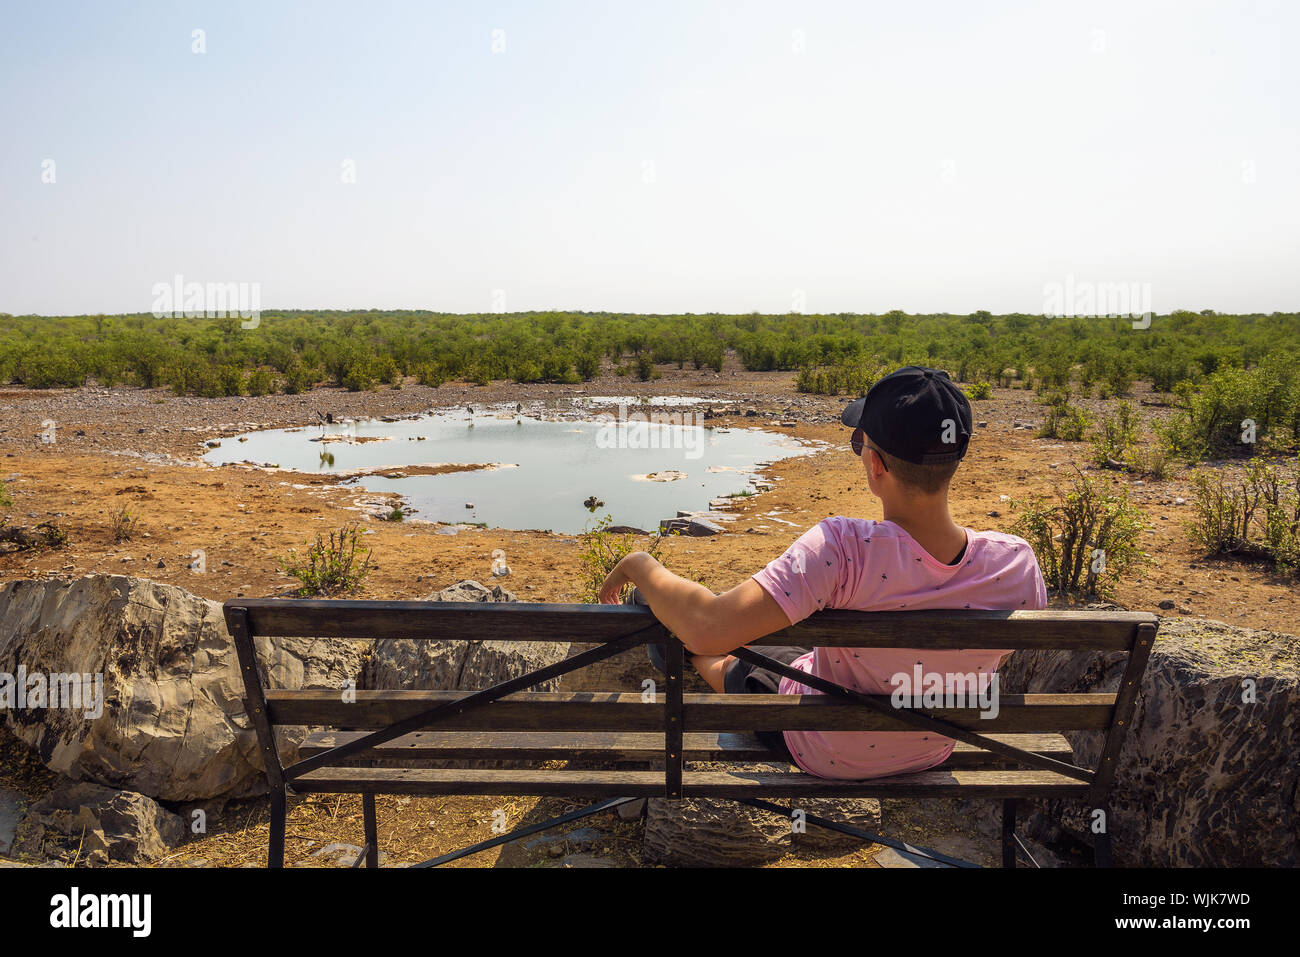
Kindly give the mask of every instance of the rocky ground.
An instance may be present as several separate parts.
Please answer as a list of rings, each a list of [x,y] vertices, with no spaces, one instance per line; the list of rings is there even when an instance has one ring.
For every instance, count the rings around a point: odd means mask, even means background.
[[[805,529],[831,513],[880,517],[837,416],[846,399],[798,395],[789,373],[751,374],[729,367],[721,374],[664,369],[662,378],[646,384],[610,376],[580,386],[446,385],[436,390],[413,385],[364,394],[325,388],[306,395],[207,400],[133,389],[0,392],[0,472],[14,504],[0,510],[11,526],[56,521],[70,536],[65,546],[0,554],[0,580],[110,573],[152,578],[219,601],[235,596],[283,594],[293,583],[281,570],[281,559],[320,532],[361,520],[377,566],[361,594],[376,598],[417,598],[460,579],[490,580],[494,549],[504,549],[511,572],[504,584],[526,601],[580,601],[579,542],[571,535],[466,527],[451,535],[430,524],[381,522],[366,517],[375,496],[329,480],[237,466],[212,468],[199,461],[206,440],[256,428],[307,426],[326,413],[341,417],[415,415],[431,408],[500,402],[539,403],[559,413],[578,395],[680,395],[704,397],[716,424],[765,427],[832,445],[817,455],[780,461],[765,471],[773,490],[737,501],[722,536],[669,540],[662,551],[667,565],[719,591],[736,584],[778,554]],[[1141,545],[1150,560],[1120,581],[1112,600],[1122,607],[1206,618],[1293,633],[1300,608],[1294,582],[1257,565],[1204,559],[1187,540],[1189,481],[1185,470],[1160,483],[1122,477],[1149,520]],[[1050,490],[1073,466],[1086,467],[1088,445],[1037,439],[1032,428],[1044,415],[1031,392],[997,389],[992,399],[974,402],[978,434],[952,488],[953,517],[969,527],[1006,529],[1015,518],[1009,499]],[[381,837],[399,861],[421,859],[486,836],[499,799],[380,799]],[[996,853],[993,810],[901,807],[884,809],[886,834],[895,822],[910,839],[992,861]],[[347,852],[328,845],[360,841],[360,802],[330,797],[302,800],[290,818],[290,858],[300,864],[320,863]],[[639,842],[620,841],[622,830],[640,826],[610,814],[600,836],[510,848],[466,860],[465,865],[561,863],[572,855],[639,865]],[[265,810],[255,804],[165,863],[250,864],[259,860],[266,833]],[[0,784],[36,799],[48,786],[12,742],[0,742]],[[844,856],[791,855],[776,865],[824,866],[875,859],[874,850]],[[514,799],[511,822],[560,809],[563,802]],[[139,519],[129,540],[114,542],[111,518],[124,506]],[[1159,405],[1143,406],[1146,421],[1168,413]]]

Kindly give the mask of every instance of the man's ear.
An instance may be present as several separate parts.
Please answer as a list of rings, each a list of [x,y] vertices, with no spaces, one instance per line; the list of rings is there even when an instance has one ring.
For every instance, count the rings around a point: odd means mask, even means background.
[[[866,466],[869,474],[873,479],[878,480],[887,470],[884,466],[883,460],[877,450],[868,446],[865,450]]]

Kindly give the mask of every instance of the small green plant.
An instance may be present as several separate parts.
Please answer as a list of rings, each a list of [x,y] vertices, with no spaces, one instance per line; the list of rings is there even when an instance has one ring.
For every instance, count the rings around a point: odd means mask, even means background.
[[[118,544],[130,541],[134,534],[138,523],[138,517],[132,514],[127,506],[123,506],[110,515],[110,526],[113,543]]]
[[[1133,407],[1130,403],[1122,401],[1117,405],[1114,415],[1104,415],[1098,420],[1096,430],[1093,434],[1093,460],[1097,465],[1127,467],[1131,452],[1137,442],[1138,434]]]
[[[600,587],[610,572],[625,555],[639,550],[636,535],[611,533],[606,530],[611,524],[612,518],[607,514],[591,529],[583,533],[579,539],[579,559],[581,571],[582,599],[584,603],[595,603],[598,599]],[[653,557],[660,558],[664,536],[654,535],[646,551]]]
[[[1145,524],[1140,509],[1129,501],[1126,491],[1100,479],[1089,477],[1077,469],[1070,488],[1056,490],[1054,498],[1039,496],[1012,504],[1021,513],[1010,530],[1027,540],[1037,556],[1046,584],[1059,594],[1104,597],[1126,569],[1143,559],[1136,542]]]
[[[282,570],[302,584],[296,593],[303,597],[332,595],[355,591],[361,587],[367,575],[374,567],[371,563],[372,550],[366,549],[362,552],[360,528],[354,524],[326,533],[318,534],[314,542],[309,546],[305,560],[300,558],[296,549],[290,551],[289,556],[281,561]]]
[[[402,522],[406,516],[406,512],[399,506],[392,508],[390,513],[386,516],[386,521],[395,522]]]
[[[14,502],[3,480],[0,480],[0,507],[8,507],[13,506]]]
[[[1075,442],[1083,441],[1091,420],[1084,411],[1069,404],[1068,393],[1059,393],[1052,397],[1044,422],[1036,434],[1040,437],[1058,439]]]
[[[1172,453],[1166,441],[1162,438],[1157,438],[1152,444],[1131,448],[1128,461],[1131,470],[1143,476],[1157,480],[1164,480],[1172,473],[1174,464]]]
[[[986,381],[980,381],[973,384],[966,392],[967,397],[972,400],[984,400],[992,398],[992,386]]]

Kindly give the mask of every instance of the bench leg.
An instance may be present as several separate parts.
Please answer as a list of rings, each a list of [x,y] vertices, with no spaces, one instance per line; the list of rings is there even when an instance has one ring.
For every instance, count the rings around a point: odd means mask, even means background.
[[[375,798],[373,793],[365,793],[363,797],[363,807],[364,829],[366,861],[365,866],[369,868],[378,868],[379,862],[377,836],[377,824]]]
[[[267,868],[284,868],[284,851],[287,807],[286,792],[283,788],[271,791],[270,800],[270,827]]]
[[[1017,803],[1015,799],[1004,799],[1002,807],[1002,867],[1007,868],[1016,868],[1016,860],[1015,824]]]

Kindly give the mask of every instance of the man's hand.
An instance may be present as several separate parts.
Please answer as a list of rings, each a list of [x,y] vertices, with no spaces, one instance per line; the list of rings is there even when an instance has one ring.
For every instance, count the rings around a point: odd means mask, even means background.
[[[667,571],[653,556],[643,551],[630,553],[620,560],[601,585],[598,595],[600,603],[619,604],[621,591],[629,584],[637,587],[659,621],[678,637],[693,655],[721,655],[757,638],[788,627],[791,623],[783,610],[752,578],[718,596],[705,587]]]
[[[649,557],[648,553],[643,552],[629,553],[621,559],[610,572],[600,587],[598,594],[598,601],[603,604],[618,604],[622,602],[621,593],[625,587],[634,583],[628,576],[629,559],[641,555]]]

